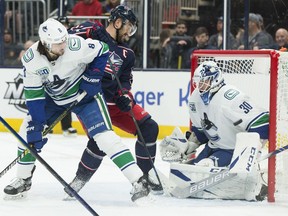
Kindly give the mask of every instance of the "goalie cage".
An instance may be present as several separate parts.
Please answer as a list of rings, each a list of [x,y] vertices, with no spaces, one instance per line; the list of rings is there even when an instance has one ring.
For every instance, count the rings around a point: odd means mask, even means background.
[[[192,79],[194,71],[199,64],[206,60],[210,60],[215,61],[222,70],[225,79],[228,83],[236,86],[248,95],[261,106],[265,107],[270,112],[269,141],[265,148],[265,154],[288,144],[288,52],[282,52],[271,50],[262,50],[256,51],[248,50],[242,51],[222,50],[197,50],[193,52],[191,64],[191,91],[193,91]],[[288,151],[285,151],[260,163],[264,173],[264,179],[268,185],[268,202],[275,202],[275,198],[280,200],[288,197]]]

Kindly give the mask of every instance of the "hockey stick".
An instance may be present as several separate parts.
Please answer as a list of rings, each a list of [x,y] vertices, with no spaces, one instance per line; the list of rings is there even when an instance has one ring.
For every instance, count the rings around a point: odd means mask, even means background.
[[[195,194],[225,181],[236,176],[238,174],[229,172],[235,165],[238,159],[238,156],[231,164],[233,165],[227,170],[223,170],[206,178],[196,182],[192,183],[188,186],[183,188],[178,186],[176,186],[172,191],[171,189],[170,194],[176,197],[181,198],[186,198],[191,196]],[[287,145],[283,147],[282,147],[262,156],[258,159],[258,163],[259,162],[274,156],[288,149],[288,145]]]
[[[60,122],[72,109],[74,107],[85,97],[87,93],[84,90],[84,92],[80,94],[76,100],[72,103],[71,104],[56,120],[43,131],[43,136],[47,135],[53,128],[56,124]],[[17,162],[18,161],[24,157],[29,153],[28,149],[26,149],[12,161],[0,174],[0,178],[14,166]]]
[[[135,125],[137,132],[138,135],[143,145],[147,155],[148,155],[149,160],[153,170],[154,170],[156,176],[160,186],[163,190],[163,187],[156,169],[154,165],[153,161],[150,154],[145,141],[142,134],[138,124],[136,120],[133,112],[131,108],[129,111],[129,112]],[[115,59],[114,54],[116,53],[112,52],[109,57],[108,60],[109,64],[114,75],[116,79],[118,85],[122,94],[124,94],[123,86],[122,85],[120,81],[116,71],[115,69],[111,58]]]
[[[87,209],[91,214],[95,216],[99,216],[79,194],[60,176],[58,174],[37,152],[37,151],[26,142],[10,125],[0,116],[0,120],[3,124],[18,140],[20,142],[26,147],[41,164],[58,180],[69,192],[70,193]]]
[[[259,162],[266,159],[276,155],[288,149],[288,145],[281,147],[265,155],[261,156],[258,160]]]

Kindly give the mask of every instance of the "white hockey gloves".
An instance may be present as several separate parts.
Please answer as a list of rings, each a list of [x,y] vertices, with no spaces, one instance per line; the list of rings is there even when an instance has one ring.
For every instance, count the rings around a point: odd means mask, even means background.
[[[172,162],[183,162],[191,159],[194,158],[195,152],[195,151],[199,146],[198,141],[194,134],[190,132],[186,132],[186,137],[184,136],[179,127],[175,127],[175,128],[171,135],[166,137],[161,141],[160,146],[160,151],[161,157],[163,161]]]

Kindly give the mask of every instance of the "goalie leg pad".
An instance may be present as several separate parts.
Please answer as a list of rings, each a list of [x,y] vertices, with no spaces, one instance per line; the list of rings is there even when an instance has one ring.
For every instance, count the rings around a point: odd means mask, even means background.
[[[203,160],[208,158],[213,161],[214,164],[212,164],[213,166],[220,167],[224,167],[229,165],[231,161],[231,159],[233,155],[233,150],[229,150],[221,149],[218,148],[214,149],[210,148],[206,143],[206,145],[203,150],[199,153],[198,157],[191,161],[192,164],[195,165],[200,165],[204,162],[200,162]],[[206,159],[205,161],[207,161]]]

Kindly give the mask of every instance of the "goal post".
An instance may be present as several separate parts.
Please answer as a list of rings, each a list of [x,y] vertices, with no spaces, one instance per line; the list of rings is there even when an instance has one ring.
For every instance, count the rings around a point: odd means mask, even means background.
[[[199,50],[193,51],[191,62],[191,93],[193,90],[192,79],[194,72],[198,65],[207,60],[215,61],[221,69],[226,82],[237,87],[247,94],[261,106],[269,110],[270,117],[269,122],[269,141],[267,145],[267,152],[275,151],[275,149],[288,144],[288,52],[281,52],[273,50]],[[268,158],[263,165],[267,177],[266,179],[268,186],[268,202],[274,202],[276,193],[280,194],[287,195],[288,182],[287,184],[284,179],[288,177],[288,159],[287,152],[283,152],[275,157]]]

